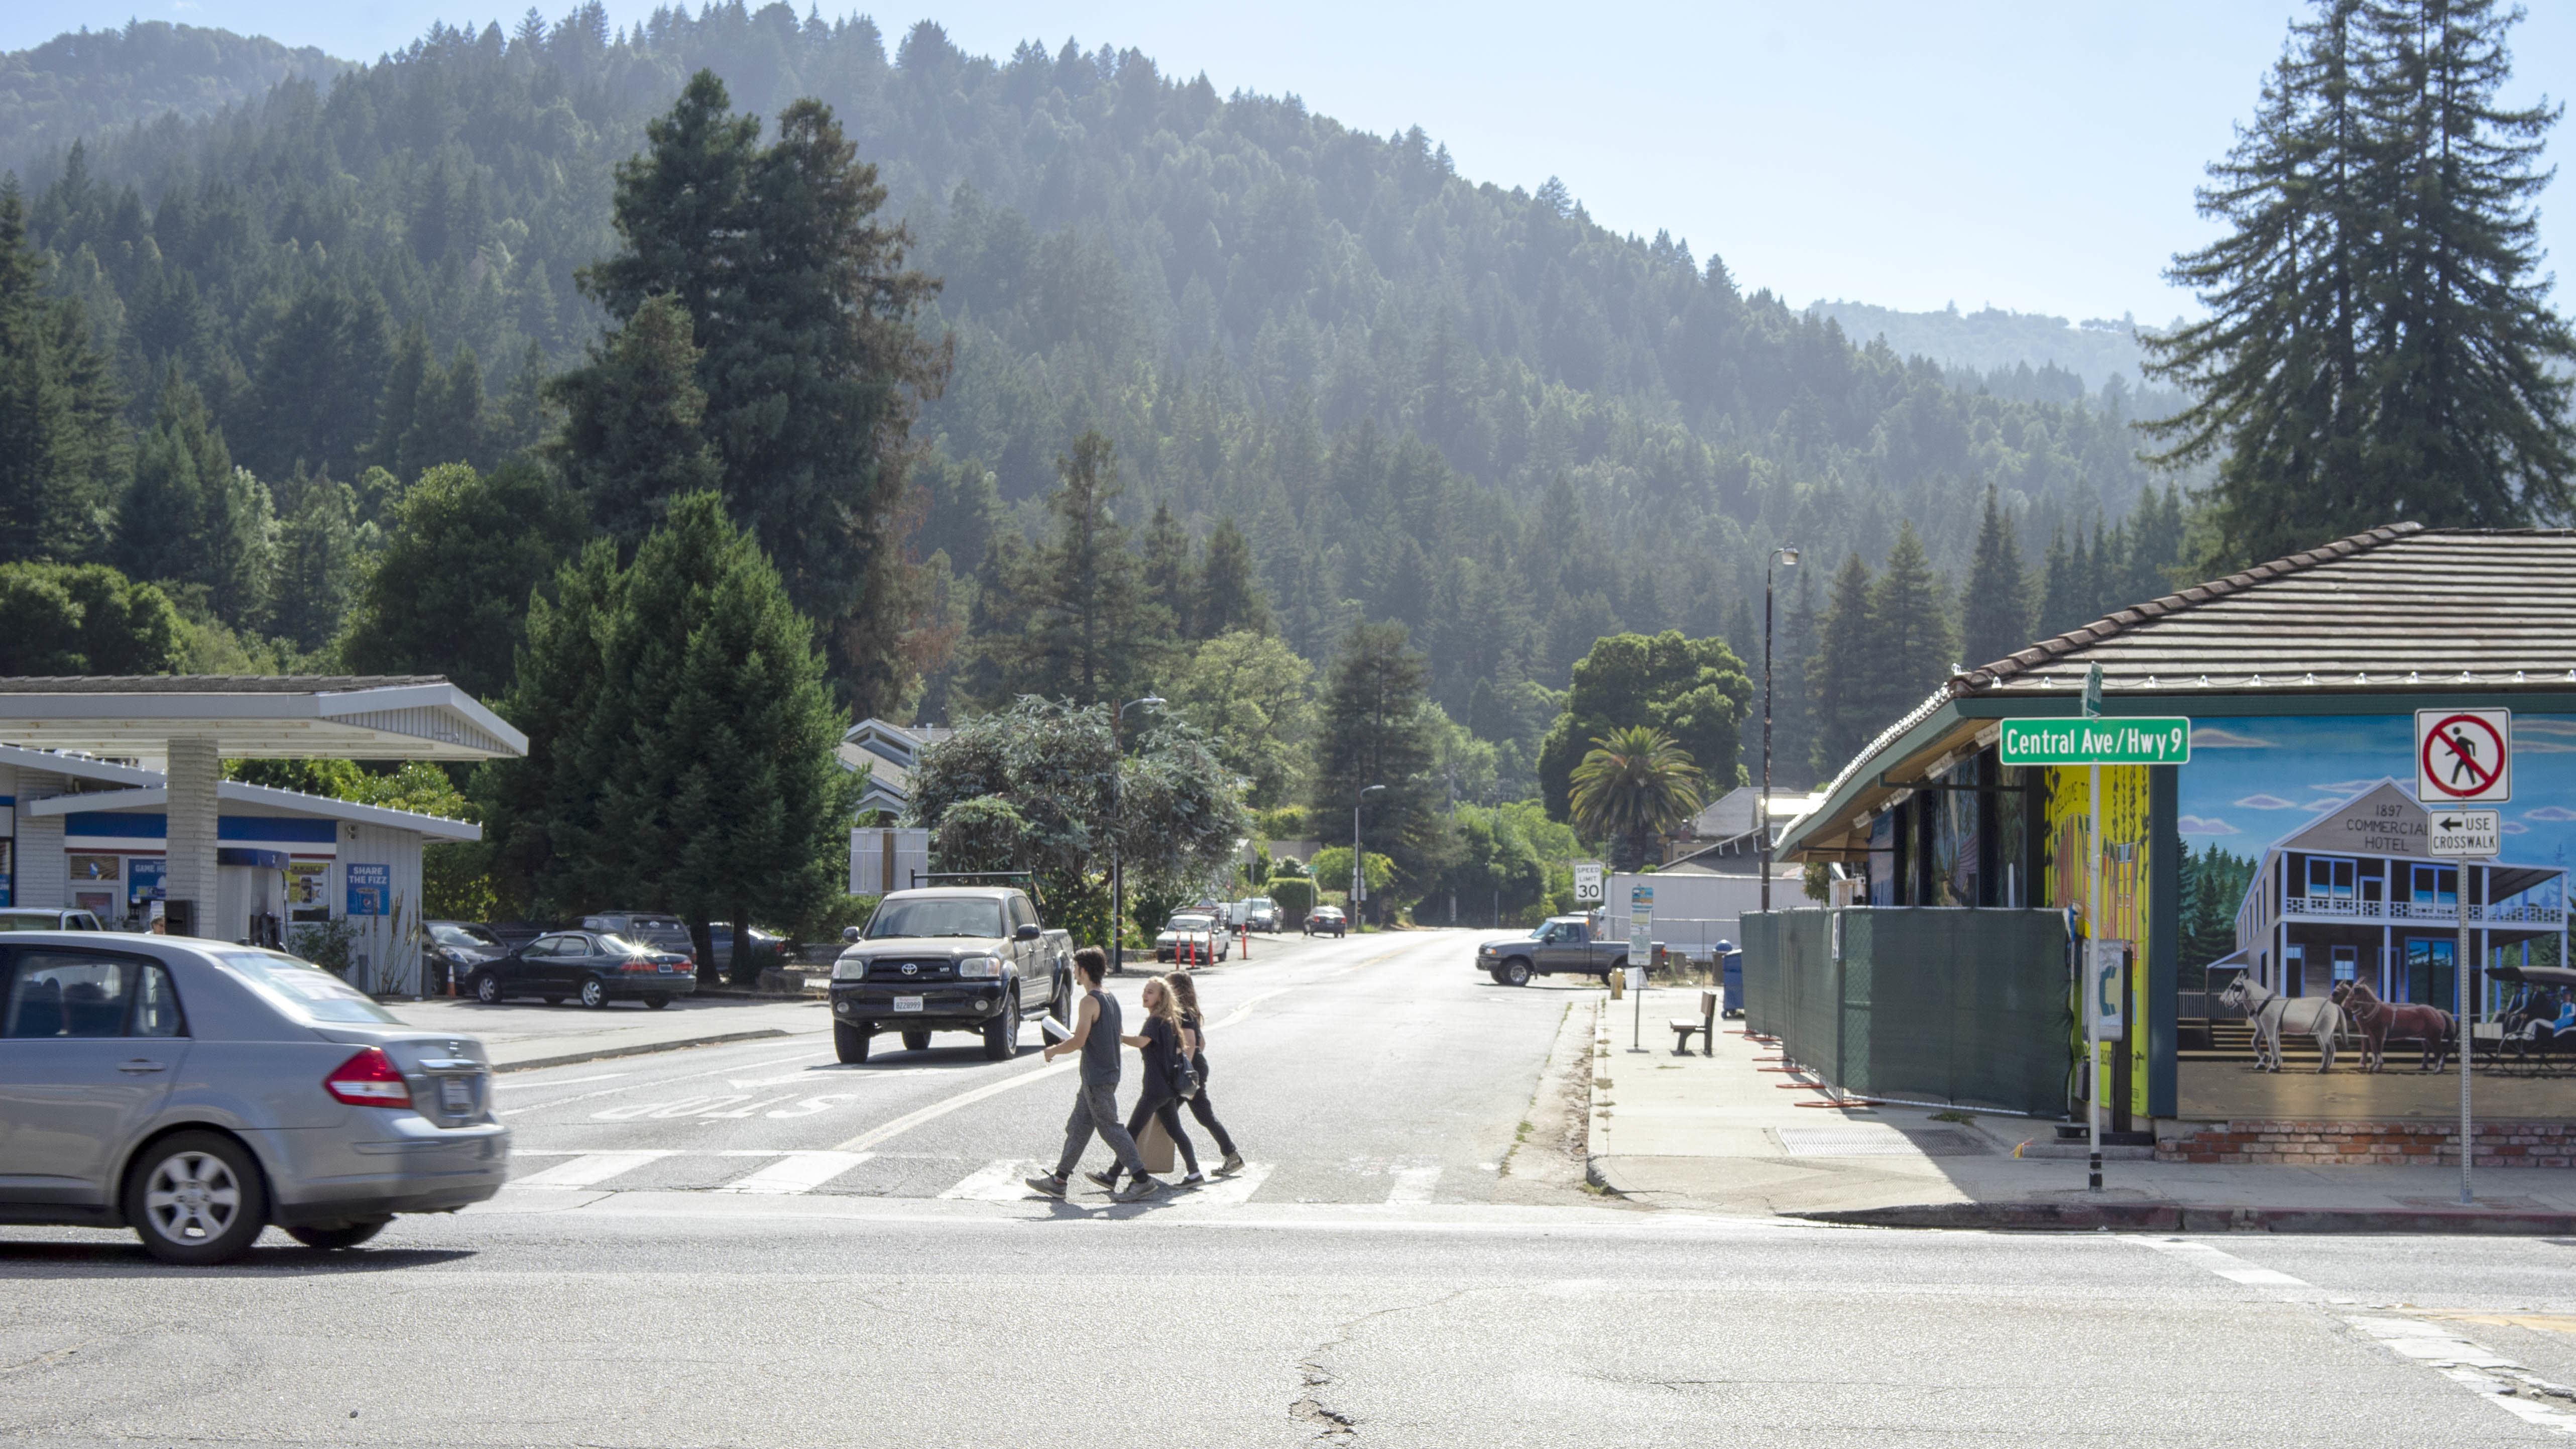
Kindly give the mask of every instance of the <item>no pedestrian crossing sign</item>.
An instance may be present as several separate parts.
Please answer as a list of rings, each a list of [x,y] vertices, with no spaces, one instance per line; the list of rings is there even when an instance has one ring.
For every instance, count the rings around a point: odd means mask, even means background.
[[[1997,758],[2004,765],[2173,765],[2189,762],[2191,751],[2191,721],[2181,717],[2078,718],[2016,719],[2000,721]]]
[[[2448,804],[2503,804],[2511,800],[2511,710],[2484,708],[2417,711],[2418,800],[2430,808]]]

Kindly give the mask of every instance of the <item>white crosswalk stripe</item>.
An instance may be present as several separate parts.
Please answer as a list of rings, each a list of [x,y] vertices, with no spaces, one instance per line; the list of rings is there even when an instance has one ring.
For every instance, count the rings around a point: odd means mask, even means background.
[[[1039,1196],[1024,1185],[1023,1178],[1048,1169],[1033,1160],[1006,1159],[992,1162],[970,1174],[937,1196],[943,1199],[958,1200],[1015,1202]]]
[[[577,1188],[590,1187],[675,1153],[654,1149],[587,1153],[525,1177],[514,1179],[507,1185],[514,1188]]]
[[[775,1162],[713,1191],[744,1194],[790,1195],[810,1192],[869,1159],[875,1154],[816,1150],[786,1152]]]
[[[1248,1164],[1235,1175],[1224,1178],[1210,1178],[1204,1186],[1173,1195],[1171,1199],[1176,1205],[1195,1207],[1228,1207],[1244,1205],[1272,1172],[1272,1164]]]
[[[1385,1201],[1391,1204],[1426,1203],[1433,1201],[1434,1191],[1443,1170],[1437,1166],[1394,1169],[1391,1173],[1394,1183]]]

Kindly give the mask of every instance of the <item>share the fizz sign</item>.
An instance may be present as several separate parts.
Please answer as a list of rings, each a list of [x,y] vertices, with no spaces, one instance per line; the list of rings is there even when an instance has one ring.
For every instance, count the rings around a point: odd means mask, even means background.
[[[2179,717],[2123,717],[2082,719],[2026,719],[2001,721],[1998,748],[1999,763],[2010,765],[2174,765],[2190,759],[2190,720]]]

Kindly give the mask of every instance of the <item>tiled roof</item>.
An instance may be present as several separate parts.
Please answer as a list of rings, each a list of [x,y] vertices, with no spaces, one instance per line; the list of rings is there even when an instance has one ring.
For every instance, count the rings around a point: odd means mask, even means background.
[[[443,676],[40,676],[0,677],[0,694],[316,694],[449,683]]]

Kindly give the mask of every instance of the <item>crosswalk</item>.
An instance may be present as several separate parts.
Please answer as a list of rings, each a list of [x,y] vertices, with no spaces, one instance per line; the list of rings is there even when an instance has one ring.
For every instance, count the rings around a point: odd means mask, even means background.
[[[836,1180],[876,1159],[876,1153],[814,1150],[731,1150],[717,1151],[520,1149],[516,1158],[547,1163],[512,1179],[505,1193],[538,1194],[567,1192],[686,1191],[755,1196],[794,1196],[834,1190]],[[936,1191],[911,1190],[894,1194],[960,1201],[1013,1203],[1037,1198],[1023,1180],[1053,1166],[1034,1159],[1000,1159],[985,1163]],[[1279,1164],[1252,1162],[1230,1177],[1210,1177],[1196,1188],[1180,1189],[1176,1175],[1164,1175],[1175,1203],[1213,1207],[1243,1206],[1271,1181]],[[1387,1204],[1435,1203],[1443,1168],[1413,1165],[1383,1169]],[[633,1174],[658,1164],[690,1170],[655,1175],[679,1180],[635,1181]],[[720,1159],[710,1165],[673,1159]],[[1077,1179],[1078,1196],[1088,1188]],[[1364,1182],[1381,1175],[1373,1170]]]

